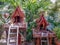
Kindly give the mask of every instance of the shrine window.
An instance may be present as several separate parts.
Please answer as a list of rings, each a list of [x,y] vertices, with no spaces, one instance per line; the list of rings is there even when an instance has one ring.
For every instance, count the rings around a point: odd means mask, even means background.
[[[16,16],[14,19],[16,20],[13,22],[18,22],[16,23],[21,22],[21,20],[20,16]]]

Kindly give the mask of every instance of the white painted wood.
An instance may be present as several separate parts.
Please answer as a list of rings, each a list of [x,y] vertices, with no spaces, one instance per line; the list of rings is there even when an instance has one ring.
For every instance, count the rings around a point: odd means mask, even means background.
[[[7,45],[14,45],[18,45],[18,39],[19,27],[17,26],[9,26],[8,35]],[[15,32],[11,32],[11,30],[17,29],[16,30],[18,31],[14,33]],[[11,35],[17,35],[12,37],[11,36]],[[11,43],[13,44],[10,44]],[[16,44],[14,44],[14,43],[15,43]]]
[[[49,33],[46,33],[47,37],[46,38],[45,36],[46,40],[42,40],[42,36],[43,38],[45,34],[43,32],[41,35],[41,45],[43,45],[42,42],[48,43],[46,44],[49,45],[48,34]]]

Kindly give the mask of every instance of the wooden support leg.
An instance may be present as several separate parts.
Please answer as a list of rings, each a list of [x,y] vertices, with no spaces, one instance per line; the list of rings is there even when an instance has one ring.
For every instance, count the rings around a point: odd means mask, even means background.
[[[49,45],[52,45],[52,38],[50,38],[49,41]]]
[[[18,38],[18,45],[21,45],[21,35],[19,33]]]
[[[8,31],[6,29],[6,40],[7,42],[8,35]]]
[[[40,38],[37,38],[36,41],[36,45],[40,45]]]

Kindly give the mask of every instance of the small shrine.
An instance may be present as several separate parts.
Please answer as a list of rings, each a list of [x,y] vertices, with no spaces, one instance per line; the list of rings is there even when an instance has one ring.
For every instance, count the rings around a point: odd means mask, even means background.
[[[17,36],[18,36],[18,45],[22,45],[22,44],[26,39],[26,32],[27,24],[25,20],[25,16],[23,12],[19,6],[17,6],[17,8],[15,10],[12,14],[11,18],[9,22],[3,25],[5,30],[7,34],[6,38],[7,36],[7,41],[9,38],[9,27],[19,27],[19,31],[18,32],[19,32]],[[15,32],[17,32],[14,28],[12,31]],[[8,41],[6,42],[10,43]],[[13,34],[13,36],[14,36],[14,35]],[[7,43],[7,45],[8,45],[8,44]],[[13,45],[14,45],[14,44],[13,43]]]
[[[11,18],[9,22],[4,24],[3,26],[6,32],[6,37],[7,45],[29,45],[27,44],[26,43],[26,34],[27,26],[27,22],[25,20],[25,16],[23,12],[19,6],[17,6],[17,7],[13,13],[12,12]],[[60,45],[60,43],[58,41],[56,34],[52,31],[47,28],[48,25],[49,27],[49,24],[45,18],[44,15],[44,11],[43,13],[42,11],[40,16],[36,21],[36,27],[35,27],[32,29],[33,33],[33,44],[30,45]],[[8,17],[8,16],[7,15],[7,17]],[[28,43],[29,43],[29,42],[28,41]]]
[[[48,28],[47,30],[47,27],[49,24],[44,17],[44,13],[41,13],[40,19],[39,17],[36,21],[37,27],[33,28],[33,35],[34,45],[59,45],[57,39],[57,38],[54,32],[49,30]]]

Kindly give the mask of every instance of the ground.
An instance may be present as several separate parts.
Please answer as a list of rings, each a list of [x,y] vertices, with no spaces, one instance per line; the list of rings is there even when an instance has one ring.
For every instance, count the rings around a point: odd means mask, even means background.
[[[8,45],[6,43],[6,39],[0,39],[0,45]]]
[[[6,40],[7,39],[1,39],[0,41],[0,45],[7,45]],[[34,45],[33,42],[27,43],[29,42],[26,43],[21,45]]]
[[[0,45],[6,45],[6,43],[0,43]]]

